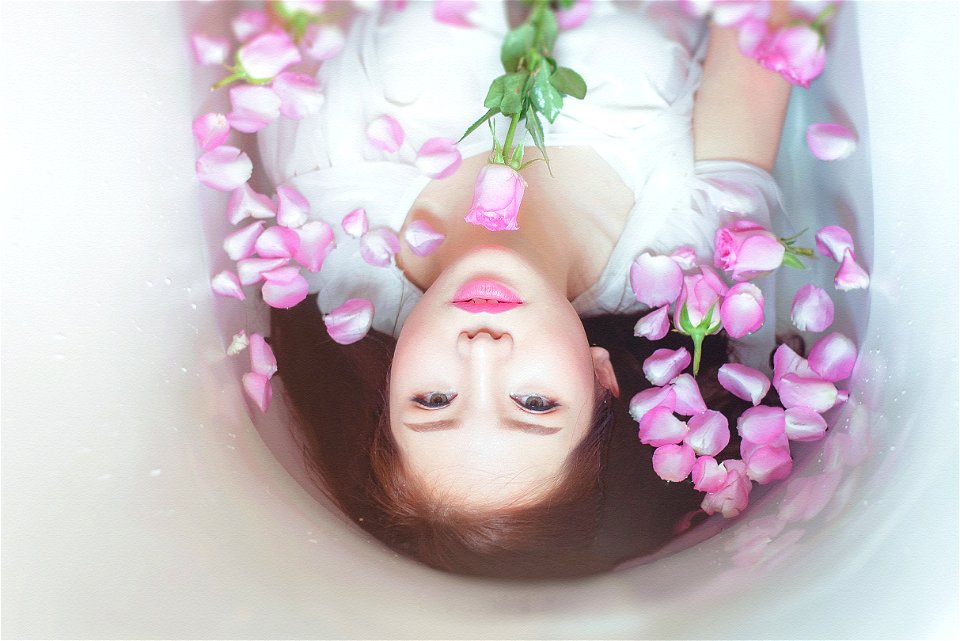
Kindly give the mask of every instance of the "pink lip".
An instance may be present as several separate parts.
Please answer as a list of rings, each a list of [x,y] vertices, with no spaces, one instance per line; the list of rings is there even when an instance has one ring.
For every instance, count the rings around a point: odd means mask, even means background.
[[[463,285],[455,294],[452,302],[454,306],[471,313],[499,313],[507,311],[521,305],[522,301],[518,294],[502,283],[489,279],[474,279]]]

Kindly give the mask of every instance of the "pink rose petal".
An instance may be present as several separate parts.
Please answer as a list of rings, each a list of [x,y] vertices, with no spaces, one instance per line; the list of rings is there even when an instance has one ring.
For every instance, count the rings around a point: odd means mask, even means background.
[[[832,161],[847,158],[855,151],[857,144],[855,135],[847,128],[836,123],[814,123],[808,126],[806,134],[806,140],[808,147],[813,155],[820,160]]]
[[[631,287],[638,301],[652,307],[658,307],[672,303],[679,297],[684,281],[683,273],[677,262],[668,256],[654,256],[645,252],[637,256],[631,265],[630,272],[630,281]]]
[[[692,361],[690,354],[686,349],[682,347],[676,350],[662,348],[655,351],[644,361],[642,369],[648,380],[655,385],[665,385],[679,375]]]
[[[718,380],[722,387],[737,397],[750,402],[755,406],[766,396],[771,384],[770,380],[760,371],[742,364],[728,363],[720,367],[718,373]]]
[[[306,298],[309,286],[306,280],[302,276],[298,267],[290,266],[264,272],[263,276],[266,281],[262,288],[263,300],[273,308],[288,309],[298,304]]]
[[[739,515],[747,506],[752,485],[746,474],[746,465],[741,461],[732,459],[723,462],[722,466],[726,469],[726,476],[722,488],[714,492],[708,492],[701,504],[701,508],[708,514],[720,513],[726,518],[731,518]]]
[[[456,141],[450,138],[436,137],[427,140],[418,151],[415,163],[417,167],[421,172],[434,179],[442,179],[454,174],[461,164],[462,158],[459,150],[456,146]]]
[[[418,256],[427,256],[434,252],[442,243],[445,238],[445,235],[437,231],[425,220],[419,219],[411,222],[406,228],[403,233],[404,240],[410,248],[413,253]]]
[[[269,19],[265,12],[258,10],[243,10],[236,15],[231,21],[231,28],[237,40],[241,42],[246,42],[256,35],[264,31],[269,23]]]
[[[307,27],[301,43],[304,53],[309,57],[318,61],[324,61],[334,58],[343,49],[345,42],[345,37],[342,29],[334,25],[314,23]]]
[[[289,119],[299,120],[319,113],[325,99],[318,83],[314,78],[304,73],[290,72],[283,72],[274,78],[271,86],[280,100],[279,112]]]
[[[757,445],[773,443],[784,437],[785,431],[784,408],[762,405],[758,405],[747,410],[738,418],[737,425],[738,432],[743,439]]]
[[[769,28],[765,20],[747,20],[740,25],[738,32],[738,45],[739,49],[743,55],[749,58],[756,58],[761,45],[769,38]]]
[[[311,272],[316,272],[320,270],[326,257],[336,246],[333,231],[328,223],[321,221],[310,221],[295,230],[299,237],[300,241],[298,249],[294,253],[294,260]]]
[[[402,127],[396,119],[387,115],[382,115],[371,122],[368,126],[366,132],[368,140],[372,144],[378,149],[385,152],[392,153],[398,151],[403,142],[405,135]]]
[[[247,258],[253,255],[257,240],[264,230],[264,222],[254,222],[228,235],[224,240],[223,247],[228,256],[235,261]]]
[[[837,401],[838,393],[834,383],[816,378],[801,377],[795,374],[787,374],[780,381],[778,389],[781,402],[785,408],[800,406],[807,407],[819,412],[825,412],[834,406]]]
[[[199,116],[193,121],[192,130],[199,146],[204,150],[211,150],[225,143],[230,134],[230,126],[225,115],[218,113],[207,113]]]
[[[248,258],[237,261],[237,268],[240,282],[244,285],[251,285],[256,284],[262,281],[264,272],[273,270],[282,267],[288,263],[290,259],[284,258],[274,258],[270,259],[262,258]]]
[[[687,420],[689,432],[683,440],[699,455],[704,456],[717,456],[730,442],[730,433],[728,419],[722,413],[712,410],[707,410]]]
[[[669,444],[677,444],[683,441],[689,430],[687,424],[675,417],[669,407],[657,406],[643,415],[638,424],[638,437],[642,443],[658,447]]]
[[[774,387],[779,388],[779,384],[782,377],[788,374],[796,374],[802,377],[811,377],[815,378],[819,375],[810,368],[807,360],[794,352],[788,345],[784,343],[777,348],[774,354],[774,369],[772,383]]]
[[[728,290],[721,303],[720,310],[720,317],[724,328],[732,338],[740,338],[758,330],[764,324],[764,299],[760,289],[751,283],[742,282],[735,285]]]
[[[276,189],[278,201],[277,208],[277,221],[280,225],[293,228],[299,227],[305,223],[308,219],[310,208],[309,202],[298,190],[291,186],[287,185],[282,185]]]
[[[276,216],[274,206],[270,198],[253,190],[248,183],[244,184],[232,192],[227,207],[228,220],[233,224],[237,224],[249,216],[257,219],[268,219]]]
[[[191,45],[196,62],[201,65],[224,65],[230,50],[230,43],[227,38],[215,36],[211,36],[201,33],[196,33],[191,35]]]
[[[279,96],[271,87],[242,84],[229,89],[232,110],[226,117],[233,128],[241,132],[250,133],[256,132],[264,128],[279,116],[281,101]]]
[[[301,58],[299,51],[287,33],[279,29],[276,29],[259,34],[240,48],[237,54],[237,60],[250,80],[264,82],[273,78],[291,65],[300,62]]]
[[[384,267],[391,264],[393,257],[400,249],[400,244],[397,235],[391,230],[382,227],[370,230],[362,236],[360,244],[360,254],[364,261],[375,266]]]
[[[236,298],[242,301],[246,298],[237,275],[228,270],[224,270],[213,277],[211,281],[211,287],[213,291],[219,295],[223,296]]]
[[[694,249],[688,246],[684,246],[677,249],[670,253],[669,257],[673,259],[683,270],[693,269],[697,264],[697,257]]]
[[[254,333],[249,336],[249,340],[251,368],[252,372],[258,373],[270,378],[277,372],[277,361],[271,347],[266,341],[263,336],[257,333]]]
[[[771,6],[768,2],[758,2],[754,0],[725,0],[712,3],[712,19],[717,25],[734,27],[739,26],[749,21],[765,21],[769,18]]]
[[[656,448],[652,457],[653,469],[661,479],[670,482],[681,482],[689,476],[696,461],[696,456],[692,448],[685,444],[668,444]]]
[[[592,0],[574,0],[573,6],[565,9],[562,8],[555,11],[558,28],[564,30],[569,30],[580,26],[588,19],[592,11]]]
[[[242,376],[242,382],[244,390],[250,399],[254,402],[261,412],[266,412],[270,404],[272,397],[272,389],[270,379],[266,376],[262,374],[254,372],[248,372]]]
[[[664,305],[649,313],[638,320],[634,327],[634,335],[652,340],[658,340],[666,336],[670,328],[669,305]]]
[[[350,299],[323,317],[329,335],[337,343],[346,345],[354,343],[362,339],[368,332],[372,324],[374,313],[374,307],[371,301],[364,299]]]
[[[841,266],[835,277],[835,286],[838,290],[845,291],[856,289],[866,289],[869,285],[870,279],[866,271],[858,264],[854,258],[852,250],[847,250],[844,254]]]
[[[476,10],[476,2],[473,0],[434,0],[433,5],[433,16],[436,21],[453,26],[470,28],[474,26],[470,19],[470,14]]]
[[[295,230],[280,226],[274,226],[265,230],[256,240],[255,251],[262,258],[285,258],[292,257],[300,248],[300,238]]]
[[[231,191],[239,187],[249,179],[252,173],[252,162],[246,153],[237,148],[230,146],[222,145],[202,154],[196,162],[196,173],[199,181],[206,186],[221,191]]]
[[[835,332],[820,338],[811,350],[808,359],[809,367],[825,381],[836,382],[848,378],[852,373],[857,357],[857,349],[853,341],[842,334]]]
[[[669,387],[674,390],[676,397],[676,401],[674,411],[678,414],[686,416],[693,416],[701,413],[707,410],[695,378],[689,374],[681,374],[670,382]]]
[[[727,475],[727,470],[711,456],[700,456],[696,460],[694,465],[691,470],[691,477],[694,484],[694,489],[703,492],[716,492],[723,488]]]
[[[647,412],[656,407],[663,406],[673,412],[676,404],[676,394],[672,387],[661,387],[656,386],[639,391],[633,396],[629,405],[629,412],[633,419],[639,422]]]
[[[746,466],[746,474],[749,479],[760,484],[765,484],[788,477],[792,470],[793,461],[788,447],[761,446],[753,451],[748,458],[743,459]]]
[[[799,441],[815,441],[823,438],[828,425],[822,415],[809,407],[797,406],[785,410],[785,433],[790,440]]]
[[[361,238],[368,230],[368,221],[366,213],[363,208],[359,208],[352,211],[341,220],[341,225],[345,232],[356,238]]]
[[[817,332],[824,331],[832,324],[834,317],[834,304],[829,295],[822,289],[809,283],[798,290],[793,300],[791,308],[791,319],[793,323],[799,330]]]
[[[847,250],[854,251],[854,247],[851,234],[844,228],[837,226],[827,226],[820,229],[816,235],[816,248],[820,254],[831,258],[839,263],[843,261],[844,255]]]

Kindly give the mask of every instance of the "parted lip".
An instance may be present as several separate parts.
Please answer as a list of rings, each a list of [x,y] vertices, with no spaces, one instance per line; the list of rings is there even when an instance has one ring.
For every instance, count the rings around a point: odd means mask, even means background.
[[[480,278],[471,280],[458,289],[453,298],[452,304],[460,309],[472,313],[498,313],[507,311],[515,308],[523,303],[519,295],[510,288],[500,282],[491,279]]]

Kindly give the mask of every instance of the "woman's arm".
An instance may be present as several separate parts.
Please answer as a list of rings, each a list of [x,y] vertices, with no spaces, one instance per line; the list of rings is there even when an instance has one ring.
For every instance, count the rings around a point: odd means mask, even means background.
[[[779,74],[763,68],[754,60],[739,52],[736,29],[712,25],[710,29],[708,50],[704,64],[703,78],[695,99],[693,120],[696,160],[721,159],[745,161],[770,171],[774,165],[791,87]],[[775,2],[774,6],[787,4]]]

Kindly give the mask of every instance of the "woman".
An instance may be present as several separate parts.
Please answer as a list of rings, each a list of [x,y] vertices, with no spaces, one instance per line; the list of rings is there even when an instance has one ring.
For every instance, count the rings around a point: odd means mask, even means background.
[[[384,113],[402,124],[414,146],[433,136],[457,137],[474,115],[490,80],[499,73],[499,43],[521,6],[479,2],[473,30],[435,22],[426,3],[411,3],[400,12],[383,5],[355,19],[343,53],[323,65],[318,76],[328,99],[321,114],[298,122],[280,121],[260,134],[261,157],[273,183],[291,185],[307,197],[313,215],[338,225],[345,213],[363,207],[373,227],[405,228],[423,219],[446,237],[437,251],[421,257],[403,245],[393,266],[373,267],[360,259],[355,240],[344,234],[311,284],[316,295],[292,311],[274,311],[272,339],[307,453],[327,490],[342,509],[393,548],[440,568],[474,574],[523,577],[589,574],[661,547],[697,500],[686,487],[649,492],[649,477],[625,499],[647,516],[619,522],[640,528],[629,546],[602,540],[621,514],[602,509],[599,469],[612,437],[610,425],[621,386],[609,352],[589,341],[581,317],[626,316],[632,326],[641,310],[626,275],[638,253],[692,247],[701,258],[709,255],[715,231],[736,212],[769,226],[778,192],[770,177],[790,90],[789,83],[740,54],[734,30],[705,24],[664,3],[597,5],[585,25],[561,34],[555,49],[557,59],[576,66],[591,88],[582,103],[570,100],[545,137],[551,163],[528,167],[518,230],[493,232],[464,222],[477,175],[487,162],[488,142],[475,133],[459,146],[465,160],[451,177],[430,181],[417,174],[410,149],[387,151],[363,146],[366,124]],[[357,296],[375,301],[374,333],[355,345],[337,346],[324,336],[319,314]],[[768,336],[738,347],[738,358],[758,362],[775,347]],[[772,25],[788,20],[783,3],[774,3]],[[714,345],[713,365],[723,362],[724,346]],[[642,356],[624,356],[621,370]]]

